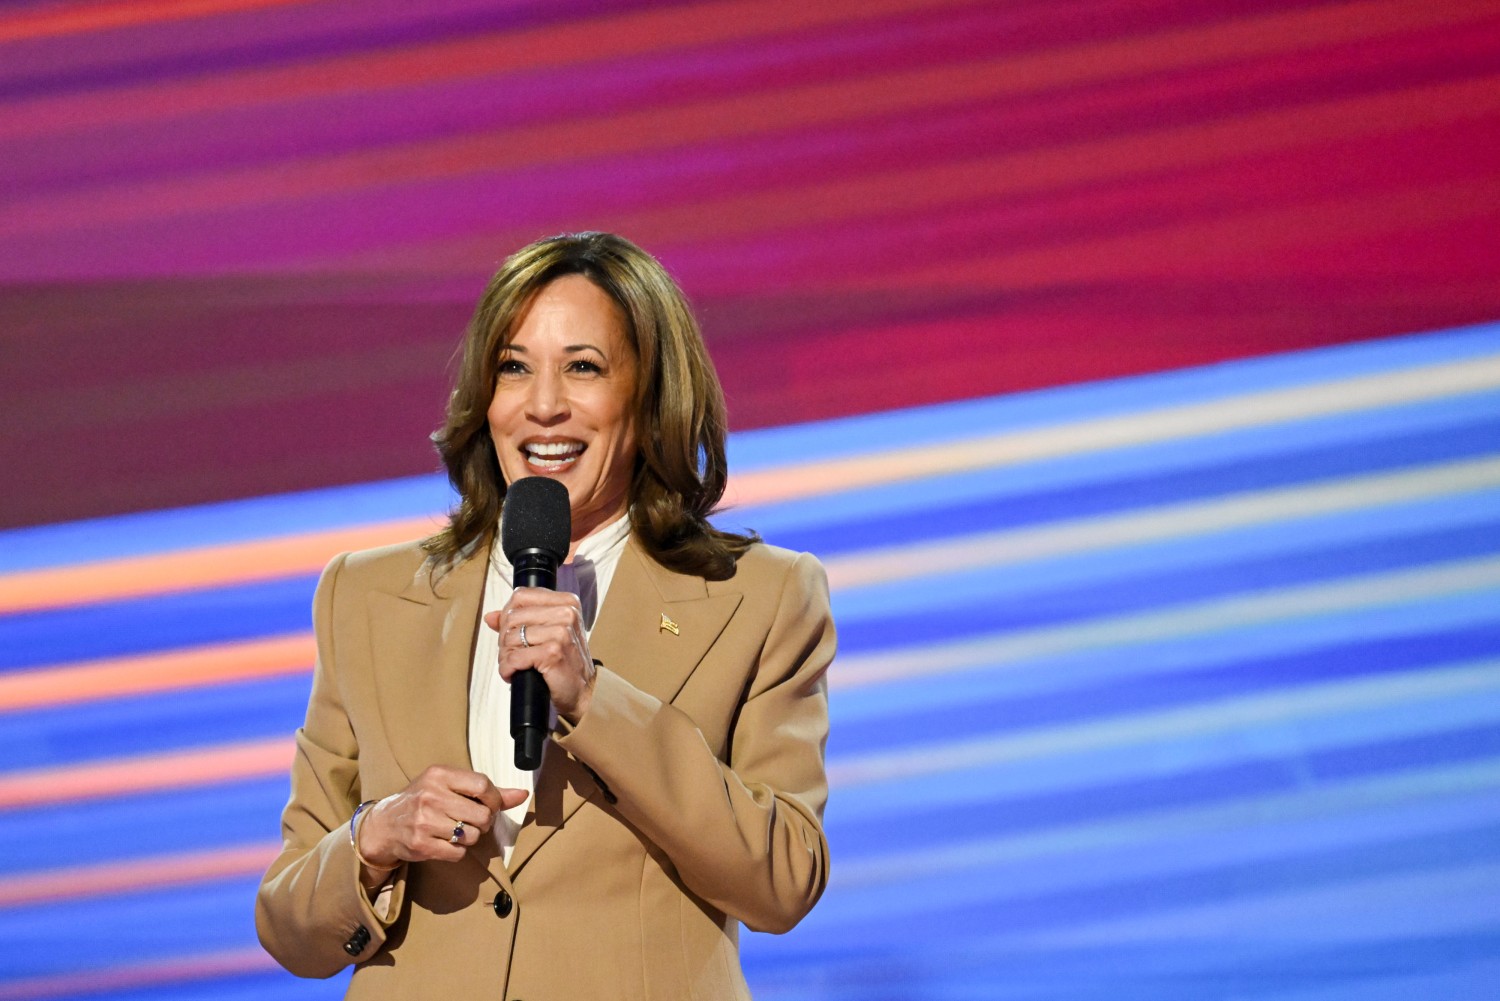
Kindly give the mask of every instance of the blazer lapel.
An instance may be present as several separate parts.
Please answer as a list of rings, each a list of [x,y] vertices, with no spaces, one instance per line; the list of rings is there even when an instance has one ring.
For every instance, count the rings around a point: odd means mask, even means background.
[[[740,604],[741,594],[731,593],[710,596],[704,579],[672,572],[649,558],[631,539],[623,553],[591,643],[593,656],[637,687],[665,702],[672,702]]]
[[[471,554],[433,585],[425,564],[399,594],[373,593],[368,596],[376,694],[392,753],[409,781],[433,764],[472,770],[467,733],[471,658],[481,604],[488,553],[487,546]]]
[[[664,702],[671,702],[720,634],[741,602],[741,595],[734,593],[710,596],[704,579],[666,570],[640,550],[633,536],[622,554],[589,642],[591,655],[637,687]],[[598,784],[583,765],[554,743],[549,744],[534,795],[534,810],[518,835],[508,868],[512,878],[540,846],[588,799],[598,793]]]

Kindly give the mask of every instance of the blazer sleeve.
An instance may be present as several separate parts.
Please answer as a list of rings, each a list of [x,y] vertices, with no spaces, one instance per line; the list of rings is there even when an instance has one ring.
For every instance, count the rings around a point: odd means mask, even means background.
[[[337,670],[335,625],[341,575],[347,554],[339,555],[326,567],[318,583],[312,608],[318,651],[305,725],[296,732],[290,798],[282,816],[283,848],[265,874],[257,895],[255,915],[257,933],[264,948],[284,967],[298,976],[328,977],[353,962],[369,958],[384,944],[387,926],[400,914],[404,898],[406,866],[397,870],[390,893],[378,914],[360,880],[360,865],[349,839],[349,819],[362,797],[355,730],[345,710]]]
[[[828,730],[827,673],[836,645],[825,572],[815,558],[802,553],[788,563],[778,603],[744,691],[731,736],[727,762],[718,759],[691,718],[672,705],[645,693],[605,666],[599,670],[590,706],[576,726],[559,731],[558,743],[593,770],[614,795],[618,812],[667,854],[684,884],[699,897],[757,931],[783,932],[793,927],[816,904],[828,881],[828,849],[820,818],[828,795],[824,753]]]

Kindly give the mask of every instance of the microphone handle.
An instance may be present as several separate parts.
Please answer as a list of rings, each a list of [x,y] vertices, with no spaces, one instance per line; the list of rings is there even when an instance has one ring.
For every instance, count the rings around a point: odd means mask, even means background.
[[[543,751],[550,727],[550,692],[542,675],[533,668],[516,672],[512,679],[510,732],[515,744],[515,764],[518,769],[533,771],[541,767]],[[518,587],[539,587],[556,590],[556,558],[545,550],[529,550],[518,554],[514,562],[513,586]]]

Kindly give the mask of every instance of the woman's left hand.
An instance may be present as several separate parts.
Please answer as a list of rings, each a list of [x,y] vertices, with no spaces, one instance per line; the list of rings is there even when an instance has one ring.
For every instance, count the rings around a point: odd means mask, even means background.
[[[499,673],[508,684],[517,671],[534,668],[541,673],[551,694],[551,700],[561,717],[576,724],[587,709],[591,696],[596,669],[589,655],[579,599],[571,593],[538,588],[517,588],[502,610],[485,615],[485,623],[500,633]]]

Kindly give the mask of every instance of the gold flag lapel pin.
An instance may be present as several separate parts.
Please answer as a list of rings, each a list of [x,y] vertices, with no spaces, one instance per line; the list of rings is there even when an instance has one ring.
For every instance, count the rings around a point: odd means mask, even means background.
[[[665,612],[661,612],[659,630],[667,631],[675,636],[680,634],[680,629],[677,623],[672,620]]]

